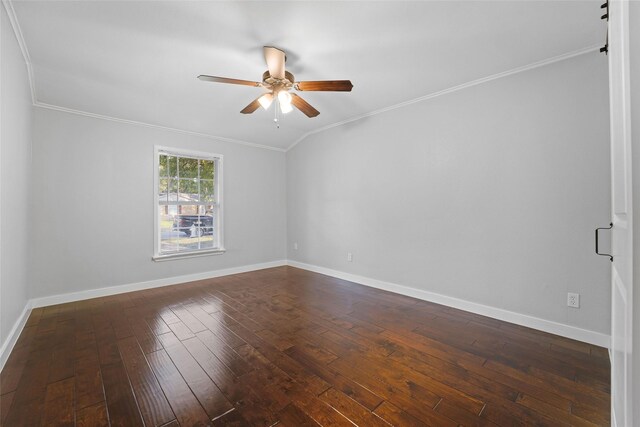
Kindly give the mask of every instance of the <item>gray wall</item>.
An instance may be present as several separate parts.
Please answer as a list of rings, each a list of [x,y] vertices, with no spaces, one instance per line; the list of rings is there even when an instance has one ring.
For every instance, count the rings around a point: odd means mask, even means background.
[[[36,107],[34,120],[33,197],[35,220],[32,228],[36,242],[32,255],[35,266],[32,297],[46,296],[119,285],[284,259],[286,226],[285,187],[285,153],[233,144],[152,128],[126,124],[44,109]],[[226,254],[160,262],[152,261],[154,246],[154,189],[153,184],[154,144],[224,154],[224,226]]]
[[[287,152],[288,259],[420,289],[608,334],[610,321],[610,268],[608,260],[594,255],[593,229],[609,222],[610,191],[607,58],[603,55],[591,53],[428,100],[315,134]],[[581,293],[581,309],[566,307],[567,291]],[[347,262],[347,252],[353,252],[353,262]]]
[[[609,333],[609,265],[593,254],[593,229],[609,220],[607,64],[602,55],[586,55],[480,85],[313,135],[285,154],[161,130],[36,108],[32,127],[26,67],[2,9],[2,324],[0,330],[2,342],[28,299],[284,259],[287,235],[290,259],[405,285],[604,333]],[[225,156],[225,219],[226,255],[153,263],[153,144],[220,153]],[[566,291],[580,292],[582,309],[566,308]],[[31,164],[30,132],[33,127],[34,156]],[[34,215],[28,217],[30,191]],[[346,252],[354,253],[354,262],[346,262]]]
[[[1,77],[0,86],[1,129],[0,140],[0,271],[0,346],[4,345],[8,334],[26,305],[28,297],[29,237],[29,202],[31,158],[31,133],[32,113],[31,98],[27,68],[4,7],[0,4],[0,73]]]

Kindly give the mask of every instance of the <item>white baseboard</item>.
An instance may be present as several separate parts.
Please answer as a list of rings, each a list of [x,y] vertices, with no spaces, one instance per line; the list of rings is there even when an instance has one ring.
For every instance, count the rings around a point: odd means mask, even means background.
[[[278,260],[269,262],[242,266],[193,274],[170,277],[135,283],[69,293],[31,299],[32,308],[34,308],[65,303],[118,294],[135,291],[154,288],[212,278],[247,272],[287,265],[286,260]]]
[[[27,321],[32,308],[30,299],[26,304],[22,312],[14,324],[5,341],[0,348],[0,372],[3,368],[16,343],[18,338],[24,327]]]
[[[288,265],[368,286],[444,305],[535,329],[603,347],[610,348],[610,336],[604,334],[530,316],[427,291],[365,277],[291,260],[279,260],[269,262],[198,273],[129,284],[57,295],[35,298],[28,301],[5,341],[0,348],[0,370],[3,368],[28,318],[32,308],[40,307],[100,297],[212,278]]]
[[[610,336],[605,334],[535,317],[448,296],[432,292],[374,279],[295,261],[287,260],[289,266],[295,267],[349,281],[367,286],[392,292],[459,309],[481,315],[535,329],[576,340],[603,347],[610,348]]]
[[[94,298],[147,289],[230,275],[288,265],[285,259],[275,261],[230,268],[167,278],[89,290],[30,299],[26,304],[21,314],[15,323],[8,336],[0,348],[0,371],[3,368],[28,318],[32,308],[42,307]]]

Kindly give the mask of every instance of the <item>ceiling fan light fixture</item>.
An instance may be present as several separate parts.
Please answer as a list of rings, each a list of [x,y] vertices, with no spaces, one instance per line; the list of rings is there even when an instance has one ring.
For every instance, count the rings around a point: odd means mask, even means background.
[[[258,87],[268,92],[255,99],[239,112],[243,114],[252,114],[261,107],[267,110],[276,98],[279,98],[274,109],[274,121],[278,124],[280,113],[285,114],[291,112],[295,107],[309,118],[316,117],[321,113],[293,91],[317,91],[350,92],[354,86],[350,80],[299,81],[295,80],[294,75],[285,69],[286,55],[283,50],[270,46],[263,46],[265,60],[267,64],[267,70],[263,73],[261,82],[206,75],[199,75],[198,79],[202,81]]]
[[[290,104],[282,104],[281,102],[280,107],[283,114],[286,114],[292,111],[293,109],[292,105]]]
[[[291,112],[293,109],[291,102],[292,98],[291,94],[287,91],[286,90],[282,90],[278,92],[278,99],[281,111],[285,114]]]
[[[265,93],[265,94],[261,96],[258,100],[263,109],[267,110],[270,106],[273,101],[273,94],[271,93]]]

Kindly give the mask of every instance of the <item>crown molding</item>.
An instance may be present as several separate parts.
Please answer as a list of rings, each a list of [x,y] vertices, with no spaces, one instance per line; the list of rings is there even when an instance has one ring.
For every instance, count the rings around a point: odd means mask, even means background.
[[[265,145],[256,143],[186,130],[137,121],[108,116],[89,112],[46,103],[38,101],[36,94],[36,88],[33,68],[29,52],[11,0],[1,0],[6,11],[19,46],[27,69],[29,83],[30,87],[32,104],[36,107],[59,111],[99,119],[152,128],[189,135],[202,137],[222,142],[232,143],[257,148],[280,152],[285,152],[285,149]]]
[[[2,3],[6,11],[19,46],[22,53],[27,70],[31,94],[32,103],[36,104],[36,90],[33,69],[29,53],[13,6],[10,0],[2,0]]]
[[[589,47],[573,51],[516,68],[471,81],[406,101],[387,107],[382,108],[338,122],[321,127],[307,132],[291,144],[285,151],[289,151],[309,136],[365,118],[380,114],[441,96],[498,79],[516,74],[562,61],[585,54],[599,51],[600,45]]]
[[[89,117],[99,119],[127,124],[163,130],[182,134],[207,138],[222,142],[232,143],[246,146],[280,152],[285,152],[286,150],[282,148],[275,147],[239,140],[212,135],[198,132],[175,128],[132,120],[103,115],[80,110],[73,109],[45,103],[36,100],[33,105],[36,107]]]
[[[346,124],[434,98],[501,78],[548,65],[588,53],[599,51],[600,46],[596,45],[573,51],[516,68],[464,83],[390,106],[379,109],[318,128],[305,133],[286,148],[279,148],[256,143],[192,131],[98,114],[41,102],[37,100],[34,74],[28,50],[11,0],[0,0],[6,10],[25,62],[27,68],[33,106],[89,117],[152,128],[211,139],[218,141],[237,144],[280,152],[287,152],[310,136]]]

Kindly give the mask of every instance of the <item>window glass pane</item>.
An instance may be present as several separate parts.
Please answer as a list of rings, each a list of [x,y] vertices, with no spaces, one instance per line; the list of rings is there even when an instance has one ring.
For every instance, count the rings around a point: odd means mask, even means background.
[[[168,201],[174,201],[172,202],[178,201],[178,181],[175,179],[169,179],[168,184]]]
[[[168,173],[168,169],[167,156],[164,154],[160,154],[159,159],[159,176],[162,177],[166,177]]]
[[[203,249],[211,249],[215,247],[214,242],[214,235],[209,233],[200,238],[200,248]]]
[[[200,163],[200,178],[203,179],[213,179],[214,177],[214,161],[212,160],[201,160]]]
[[[200,180],[200,201],[207,201],[211,202],[215,200],[214,197],[214,180]]]
[[[177,252],[179,249],[179,232],[173,228],[175,224],[171,212],[172,206],[159,206],[160,250],[161,253],[166,253]]]
[[[171,206],[159,206],[159,223],[161,235],[162,234],[172,231],[174,226],[174,219],[172,213]]]
[[[173,227],[173,231],[175,231],[178,238],[179,250],[189,250],[198,249],[198,239],[200,232],[200,219],[198,212],[200,207],[196,205],[181,205],[177,206],[178,213],[174,216]]]
[[[185,221],[189,221],[189,225],[182,225],[188,227],[194,219],[193,217],[199,214],[199,205],[179,205],[177,214],[181,217],[178,219],[182,219]]]
[[[204,233],[204,227],[200,220],[199,216],[195,215],[188,221],[189,227],[181,229],[182,232],[180,242],[180,250],[196,250],[200,249],[200,243],[199,245],[200,238]]]
[[[217,203],[215,191],[215,171],[218,160],[208,160],[185,156],[163,153],[158,155],[158,190],[159,205],[157,206],[159,218],[159,227],[158,231],[160,243],[158,250],[160,254],[167,254],[198,251],[220,247],[219,236],[217,228]],[[211,204],[201,205],[203,201]]]
[[[160,202],[166,202],[168,199],[168,181],[170,181],[166,178],[160,178],[159,181],[158,194],[158,198]]]
[[[178,160],[179,170],[179,174],[180,178],[198,178],[198,159],[179,157]]]
[[[167,156],[168,170],[168,176],[171,177],[177,177],[178,173],[177,166],[177,158],[174,156]]]
[[[161,233],[161,245],[160,252],[164,254],[169,253],[174,253],[179,251],[179,238],[176,232],[170,232],[166,233]]]
[[[189,202],[198,201],[199,198],[198,193],[198,182],[197,178],[193,178],[189,179],[180,179],[179,183],[180,201]]]
[[[171,212],[170,206],[163,205],[158,207],[159,215],[159,222],[160,232],[163,233],[171,231],[173,227],[173,216]]]
[[[171,221],[174,221],[174,217],[178,214],[179,206],[173,205],[169,205],[165,206],[160,206],[160,209],[165,209],[167,215],[171,217]]]
[[[202,249],[213,248],[215,245],[215,236],[217,231],[216,228],[214,211],[212,204],[207,206],[200,206],[201,210],[200,220],[202,231],[200,238],[200,248]]]

